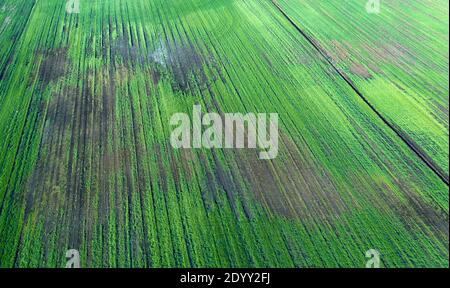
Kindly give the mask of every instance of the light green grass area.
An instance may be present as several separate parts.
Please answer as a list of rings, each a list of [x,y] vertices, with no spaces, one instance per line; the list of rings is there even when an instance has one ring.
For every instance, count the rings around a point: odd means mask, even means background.
[[[336,72],[324,57],[303,37],[269,0],[136,0],[124,1],[102,0],[80,1],[80,14],[67,14],[64,1],[0,1],[0,24],[10,14],[18,14],[0,33],[0,136],[0,267],[65,267],[67,249],[80,250],[82,267],[365,267],[365,251],[379,249],[383,267],[448,267],[448,226],[449,208],[448,187],[374,112]],[[191,113],[194,104],[200,104],[205,112],[278,113],[280,121],[279,154],[275,160],[258,160],[258,150],[178,149],[171,148],[169,119],[175,112]],[[419,89],[410,88],[415,74],[396,73],[397,66],[384,63],[388,70],[405,81],[404,86],[415,93],[412,100],[394,90],[388,74],[369,80],[354,80],[363,92],[380,91],[375,105],[402,129],[426,136],[435,148],[437,162],[449,156],[438,149],[449,145],[441,115],[432,119],[428,113],[416,114],[410,120],[389,114],[395,99],[429,111],[432,100]],[[293,5],[290,10],[305,14],[303,19],[328,19],[311,8],[302,10]],[[434,88],[449,93],[442,63],[432,72],[444,82]],[[445,36],[446,30],[431,23],[421,29]],[[448,109],[448,98],[436,96],[435,101]],[[428,129],[423,133],[413,129],[421,120]],[[435,44],[436,54],[443,53],[446,43]],[[3,12],[2,5],[9,5],[10,12]]]

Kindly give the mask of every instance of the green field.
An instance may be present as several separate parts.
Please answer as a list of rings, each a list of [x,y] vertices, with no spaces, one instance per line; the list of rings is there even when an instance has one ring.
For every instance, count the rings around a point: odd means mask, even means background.
[[[67,249],[80,250],[82,267],[365,267],[367,249],[380,250],[382,267],[449,267],[449,189],[448,185],[449,107],[448,1],[382,1],[380,14],[367,14],[364,0],[277,0],[80,0],[80,13],[67,13],[65,0],[0,0],[0,239],[0,267],[65,267]],[[255,149],[173,149],[170,143],[170,117],[178,112],[191,113],[194,104],[201,104],[203,111],[222,113],[279,113],[279,155],[274,160],[259,160]]]

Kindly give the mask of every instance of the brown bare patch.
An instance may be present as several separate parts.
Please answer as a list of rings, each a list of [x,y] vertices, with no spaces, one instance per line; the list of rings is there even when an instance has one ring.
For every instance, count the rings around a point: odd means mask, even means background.
[[[47,235],[55,235],[60,250],[68,243],[73,247],[77,247],[83,241],[91,241],[97,225],[104,225],[108,219],[109,212],[111,177],[118,169],[119,157],[109,147],[118,147],[111,144],[110,131],[114,130],[115,100],[115,89],[114,72],[103,68],[96,71],[90,70],[77,76],[82,77],[79,86],[72,87],[62,81],[51,89],[52,96],[48,102],[38,103],[45,117],[45,124],[36,165],[28,181],[24,194],[26,206],[25,221],[44,221]],[[64,48],[53,57],[49,55],[44,58],[38,71],[39,79],[44,85],[64,78],[68,63],[62,64],[67,56]],[[52,247],[50,241],[55,241],[50,237],[44,241],[44,247]],[[97,217],[101,219],[99,223],[91,222]],[[57,66],[53,72],[50,68],[53,64]],[[86,235],[85,240],[81,239],[82,232]],[[30,217],[31,214],[38,217]]]
[[[131,64],[136,64],[139,62],[146,61],[145,53],[142,53],[139,48],[139,47],[134,44],[135,43],[130,43],[129,38],[127,34],[124,34],[126,35],[120,37],[115,40],[112,46],[112,51],[114,55],[119,55],[126,63]]]
[[[407,184],[400,180],[396,180],[396,185],[402,189],[404,199],[401,199],[389,186],[384,183],[381,183],[382,188],[379,195],[382,202],[380,205],[379,209],[386,209],[383,207],[388,207],[395,212],[406,228],[413,232],[417,232],[417,228],[410,219],[418,219],[418,223],[422,222],[422,225],[429,227],[433,235],[443,243],[448,243],[449,227],[449,221],[448,214],[438,208],[433,206],[429,203],[425,202],[417,192],[411,190],[411,188]]]
[[[201,89],[205,89],[209,84],[209,80],[203,70],[203,64],[207,64],[207,62],[211,60],[207,57],[205,58],[199,53],[198,53],[194,47],[188,44],[180,43],[175,43],[175,44],[168,46],[168,54],[167,63],[172,73],[173,79],[173,89],[177,91],[188,92],[192,87],[197,86]]]
[[[373,45],[363,44],[362,46],[367,53],[372,56],[373,60],[379,61],[380,60],[393,64],[397,63],[400,64],[407,56],[411,54],[411,51],[406,47],[398,43],[383,43],[378,45]]]
[[[187,93],[196,87],[203,89],[208,89],[217,79],[222,78],[220,67],[212,53],[207,53],[204,55],[197,51],[193,44],[188,42],[176,42],[172,43],[161,40],[157,46],[150,50],[146,51],[131,41],[127,33],[125,31],[124,34],[115,40],[112,45],[112,54],[118,56],[123,59],[122,69],[129,70],[133,70],[135,66],[150,68],[149,76],[156,87],[164,76],[167,80],[171,82],[173,90],[178,92]],[[205,65],[209,66],[210,70],[216,72],[215,75],[208,77],[205,71]]]
[[[372,63],[370,63],[367,65],[370,70],[376,73],[380,74],[384,74],[383,72],[379,67]]]
[[[283,155],[271,161],[258,159],[258,150],[239,150],[236,154],[237,167],[244,181],[248,182],[250,190],[258,202],[272,211],[289,218],[316,219],[332,219],[347,210],[338,190],[332,182],[332,176],[324,169],[310,160],[309,151],[305,150],[301,152],[297,146],[286,133],[280,132],[280,151]]]
[[[358,63],[354,63],[350,66],[350,70],[353,74],[357,75],[366,79],[370,79],[373,77],[366,67]]]
[[[39,80],[42,82],[44,88],[47,87],[50,82],[55,82],[65,75],[67,67],[70,64],[68,56],[68,48],[58,48],[56,49],[42,50],[35,52],[39,56],[44,57],[40,65],[38,73]]]
[[[409,54],[410,52],[408,48],[398,43],[394,43],[390,44],[386,44],[381,47],[382,49],[382,54],[386,59],[393,60],[397,60],[401,58],[403,58]]]
[[[332,57],[334,61],[344,61],[348,59],[349,58],[349,54],[347,50],[349,48],[345,47],[350,44],[346,43],[342,44],[340,42],[336,40],[332,40],[331,42],[335,49],[334,53],[332,56]]]

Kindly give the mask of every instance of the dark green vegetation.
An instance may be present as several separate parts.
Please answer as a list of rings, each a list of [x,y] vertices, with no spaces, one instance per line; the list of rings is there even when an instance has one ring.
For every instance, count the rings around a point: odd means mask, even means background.
[[[80,14],[66,14],[64,1],[0,0],[0,235],[0,267],[64,266],[66,249],[79,249],[83,266],[158,267],[187,266],[364,267],[366,250],[379,249],[383,267],[448,267],[449,222],[448,186],[441,174],[448,174],[448,2],[440,0],[426,8],[414,1],[393,1],[384,5],[380,15],[366,14],[363,1],[278,1],[276,5],[268,0],[100,0],[82,1]],[[272,161],[258,160],[256,150],[173,150],[169,143],[169,118],[176,112],[191,113],[193,104],[201,104],[205,112],[278,112],[280,119],[280,146],[278,158]],[[342,76],[346,75],[373,106],[369,105]],[[320,50],[311,43],[311,39],[320,43]],[[305,28],[308,38],[297,31]],[[407,28],[393,29],[407,22]],[[292,19],[287,19],[277,5]]]

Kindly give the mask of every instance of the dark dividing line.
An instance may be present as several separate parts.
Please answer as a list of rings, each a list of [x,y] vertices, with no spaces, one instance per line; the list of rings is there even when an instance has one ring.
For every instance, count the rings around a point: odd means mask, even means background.
[[[328,55],[325,49],[313,38],[304,32],[285,11],[281,7],[276,0],[271,0],[272,3],[297,31],[319,52],[340,76],[382,121],[421,159],[448,187],[449,185],[449,177],[442,168],[439,167],[413,140],[407,135],[401,131],[401,129],[392,124],[375,108],[359,90],[350,78],[340,69],[335,66]]]

